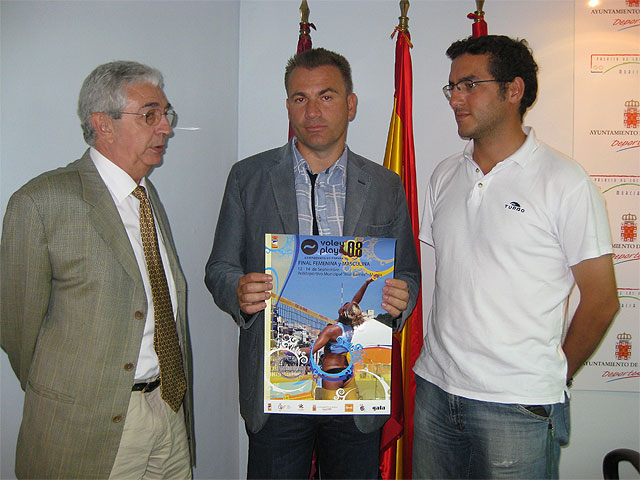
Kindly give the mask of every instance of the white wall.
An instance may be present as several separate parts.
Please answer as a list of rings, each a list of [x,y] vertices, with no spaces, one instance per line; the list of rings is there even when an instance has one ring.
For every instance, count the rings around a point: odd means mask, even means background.
[[[117,58],[137,59],[160,68],[165,74],[167,96],[180,114],[180,125],[201,127],[197,132],[179,131],[169,144],[164,165],[151,175],[167,208],[189,287],[189,311],[195,355],[198,462],[195,478],[241,478],[246,472],[246,435],[237,413],[236,326],[215,307],[201,281],[229,165],[239,158],[285,143],[287,132],[283,75],[286,59],[296,50],[299,0],[273,0],[101,2],[85,1],[43,2],[1,0],[1,79],[0,213],[11,193],[35,174],[77,158],[85,148],[74,112],[81,81],[95,65]],[[381,163],[392,106],[394,41],[389,39],[399,15],[398,0],[310,0],[311,18],[319,30],[312,32],[313,44],[341,52],[351,61],[359,104],[358,113],[351,125],[348,142],[355,151]],[[490,32],[528,38],[540,67],[540,98],[525,120],[548,144],[571,154],[573,123],[573,1],[517,0],[505,1],[489,0],[485,5]],[[465,15],[476,8],[472,0],[413,0],[409,12],[413,43],[414,91],[414,117],[419,193],[424,192],[427,180],[437,161],[462,148],[450,110],[440,90],[448,79],[449,63],[443,52],[452,41],[469,35],[471,26]],[[561,460],[562,478],[601,478],[600,459],[610,448],[623,447],[638,448],[638,395],[600,392],[573,392],[573,437]],[[12,478],[15,440],[21,415],[22,395],[4,354],[0,356],[2,372],[0,478]],[[433,284],[433,256],[429,247],[423,247],[424,307],[428,312]],[[629,466],[622,466],[623,478],[638,478]]]
[[[197,478],[238,478],[238,423],[236,359],[237,328],[228,317],[217,309],[203,283],[204,265],[209,255],[226,173],[237,157],[238,40],[239,2],[231,0],[210,2],[174,1],[4,1],[0,4],[1,26],[1,98],[2,104],[0,210],[3,215],[9,195],[32,176],[77,159],[85,149],[76,113],[77,97],[82,81],[96,65],[115,59],[137,60],[157,67],[164,73],[167,97],[179,114],[179,127],[200,127],[198,131],[178,130],[169,142],[164,164],[151,175],[168,213],[181,262],[188,284],[188,306],[192,340],[194,345],[196,427],[198,468],[194,472]],[[1,454],[0,479],[13,478],[15,444],[22,411],[22,393],[5,355],[1,354]]]

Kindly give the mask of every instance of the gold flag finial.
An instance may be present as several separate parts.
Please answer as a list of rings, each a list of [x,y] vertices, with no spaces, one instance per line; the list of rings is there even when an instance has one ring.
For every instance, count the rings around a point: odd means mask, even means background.
[[[307,0],[302,0],[299,10],[300,10],[301,19],[300,23],[303,24],[308,24],[309,22],[309,18],[310,10],[307,3]]]
[[[408,10],[410,5],[409,0],[400,0],[399,5],[400,5],[401,15],[399,19],[398,29],[403,32],[409,32],[408,23],[409,19],[407,15]]]
[[[475,0],[477,11],[468,14],[466,18],[473,20],[472,29],[472,37],[476,38],[488,35],[488,27],[486,22],[484,18],[485,13],[483,10],[485,0]]]

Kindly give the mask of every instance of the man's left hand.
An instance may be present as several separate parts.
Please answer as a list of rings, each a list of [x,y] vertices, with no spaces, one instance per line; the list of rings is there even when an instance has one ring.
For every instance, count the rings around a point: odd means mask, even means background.
[[[409,299],[409,292],[408,285],[404,280],[394,279],[386,279],[383,289],[382,303],[382,307],[395,318],[399,317],[407,307]]]

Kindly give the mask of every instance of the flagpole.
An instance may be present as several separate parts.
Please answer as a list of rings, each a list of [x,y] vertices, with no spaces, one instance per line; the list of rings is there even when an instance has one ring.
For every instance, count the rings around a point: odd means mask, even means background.
[[[312,48],[312,43],[310,33],[312,27],[315,31],[316,28],[314,24],[309,22],[309,18],[310,10],[308,5],[307,0],[302,0],[299,8],[301,21],[300,19],[299,39],[297,49],[297,54]]]
[[[385,479],[411,478],[412,471],[413,421],[415,383],[411,370],[422,346],[422,300],[420,291],[412,315],[408,318],[402,331],[394,334],[392,354],[392,372],[391,417],[383,428],[381,445],[382,451],[381,475]],[[388,135],[384,162],[384,166],[398,174],[402,179],[406,195],[414,240],[419,259],[418,220],[418,209],[412,112],[412,65],[410,51],[412,47],[408,24],[409,0],[401,0],[399,4],[401,13],[398,24],[395,28],[392,37],[397,33],[395,56],[395,83],[394,106]]]
[[[484,19],[485,12],[483,11],[485,0],[476,0],[476,11],[468,14],[466,18],[473,19],[472,30],[472,36],[475,38],[482,36],[486,36],[488,33],[488,27],[486,22]]]
[[[299,7],[300,16],[299,31],[299,36],[296,50],[296,54],[312,49],[312,40],[310,35],[311,29],[317,30],[314,24],[309,22],[310,9],[306,0],[302,0],[302,1]],[[289,141],[294,135],[293,131],[289,122],[288,135]]]
[[[410,354],[410,342],[408,337],[410,333],[410,325],[406,325],[406,330],[401,333],[401,352],[402,388],[403,392],[402,396],[403,422],[403,434],[398,438],[396,446],[396,479],[411,478],[411,468],[405,463],[412,462],[412,451],[405,451],[408,445],[412,449],[412,438],[409,442],[405,442],[406,436],[413,434],[406,431],[406,427],[408,423],[412,423],[412,419],[403,418],[406,408],[405,388],[408,380],[406,368],[407,358]],[[405,36],[408,44],[412,46],[410,40],[408,10],[410,6],[409,0],[400,0],[399,4],[401,13],[397,30],[400,36]],[[406,166],[403,159],[402,177],[405,182],[405,172]]]
[[[399,22],[398,27],[401,31],[408,33],[409,29],[408,28],[408,22],[409,18],[408,18],[407,14],[410,4],[409,0],[400,0],[399,5],[400,5],[401,15],[399,18]]]

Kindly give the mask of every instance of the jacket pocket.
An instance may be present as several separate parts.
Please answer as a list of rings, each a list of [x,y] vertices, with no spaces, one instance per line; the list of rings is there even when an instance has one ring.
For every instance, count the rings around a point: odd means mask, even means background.
[[[389,238],[393,236],[393,222],[388,222],[390,223],[375,225],[376,224],[371,224],[367,226],[367,235],[371,237],[385,238]]]
[[[74,397],[61,392],[56,391],[47,387],[35,383],[28,379],[28,387],[34,394],[53,400],[69,404],[73,404],[75,401]]]

